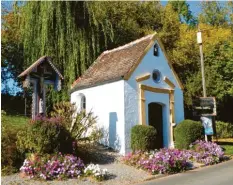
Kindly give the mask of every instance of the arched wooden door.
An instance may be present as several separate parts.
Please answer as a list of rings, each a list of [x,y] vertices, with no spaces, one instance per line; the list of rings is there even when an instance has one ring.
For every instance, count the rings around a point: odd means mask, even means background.
[[[162,109],[163,109],[162,105],[153,102],[148,105],[148,117],[149,125],[153,126],[157,131],[156,144],[156,149],[164,148],[163,147],[163,116]]]

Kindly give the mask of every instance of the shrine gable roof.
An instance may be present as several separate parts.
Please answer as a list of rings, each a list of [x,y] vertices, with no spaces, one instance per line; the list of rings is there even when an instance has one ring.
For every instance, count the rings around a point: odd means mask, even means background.
[[[51,57],[47,56],[43,56],[41,57],[35,62],[31,65],[17,77],[23,77],[29,74],[34,70],[40,65],[45,62],[47,62],[58,75],[61,79],[65,79],[64,78],[60,72],[51,61]]]

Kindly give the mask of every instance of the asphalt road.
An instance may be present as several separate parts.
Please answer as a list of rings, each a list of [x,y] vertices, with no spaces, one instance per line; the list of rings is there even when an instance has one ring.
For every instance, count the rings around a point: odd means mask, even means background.
[[[160,178],[142,183],[139,184],[142,185],[233,185],[233,160],[225,162],[224,162],[217,165],[206,167],[200,168],[195,170],[187,171],[188,172],[173,175]]]

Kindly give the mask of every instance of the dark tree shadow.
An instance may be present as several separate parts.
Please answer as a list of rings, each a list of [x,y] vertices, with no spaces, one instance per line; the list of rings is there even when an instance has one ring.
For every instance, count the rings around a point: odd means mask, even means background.
[[[101,129],[103,133],[103,137],[100,142],[104,144],[94,143],[83,143],[78,145],[78,155],[86,164],[90,163],[107,164],[112,163],[117,160],[118,156],[119,158],[119,153],[117,152],[120,148],[121,146],[120,145],[119,138],[116,131],[118,118],[116,112],[110,112],[109,115],[109,123],[108,128],[101,128]]]
[[[98,164],[107,164],[112,163],[116,161],[119,155],[118,152],[117,152],[111,148],[98,143],[91,144],[89,143],[82,143],[84,144],[79,144],[78,149],[78,157],[79,157],[83,160],[85,164],[91,163]]]
[[[106,178],[106,180],[116,179],[114,178],[118,177],[114,174],[108,174]]]
[[[233,142],[221,141],[217,141],[219,142],[215,142],[219,145],[228,145],[233,146]]]

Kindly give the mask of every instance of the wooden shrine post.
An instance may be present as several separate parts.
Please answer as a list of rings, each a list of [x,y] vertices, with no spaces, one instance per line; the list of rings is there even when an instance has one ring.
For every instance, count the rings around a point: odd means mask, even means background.
[[[28,68],[17,77],[23,78],[23,87],[25,90],[31,86],[31,84],[33,88],[32,103],[32,120],[33,118],[34,120],[37,115],[45,116],[46,114],[46,85],[53,85],[55,89],[55,90],[60,91],[61,89],[61,82],[64,78],[63,77],[57,68],[52,64],[51,59],[51,58],[47,56],[43,56],[35,62]]]

